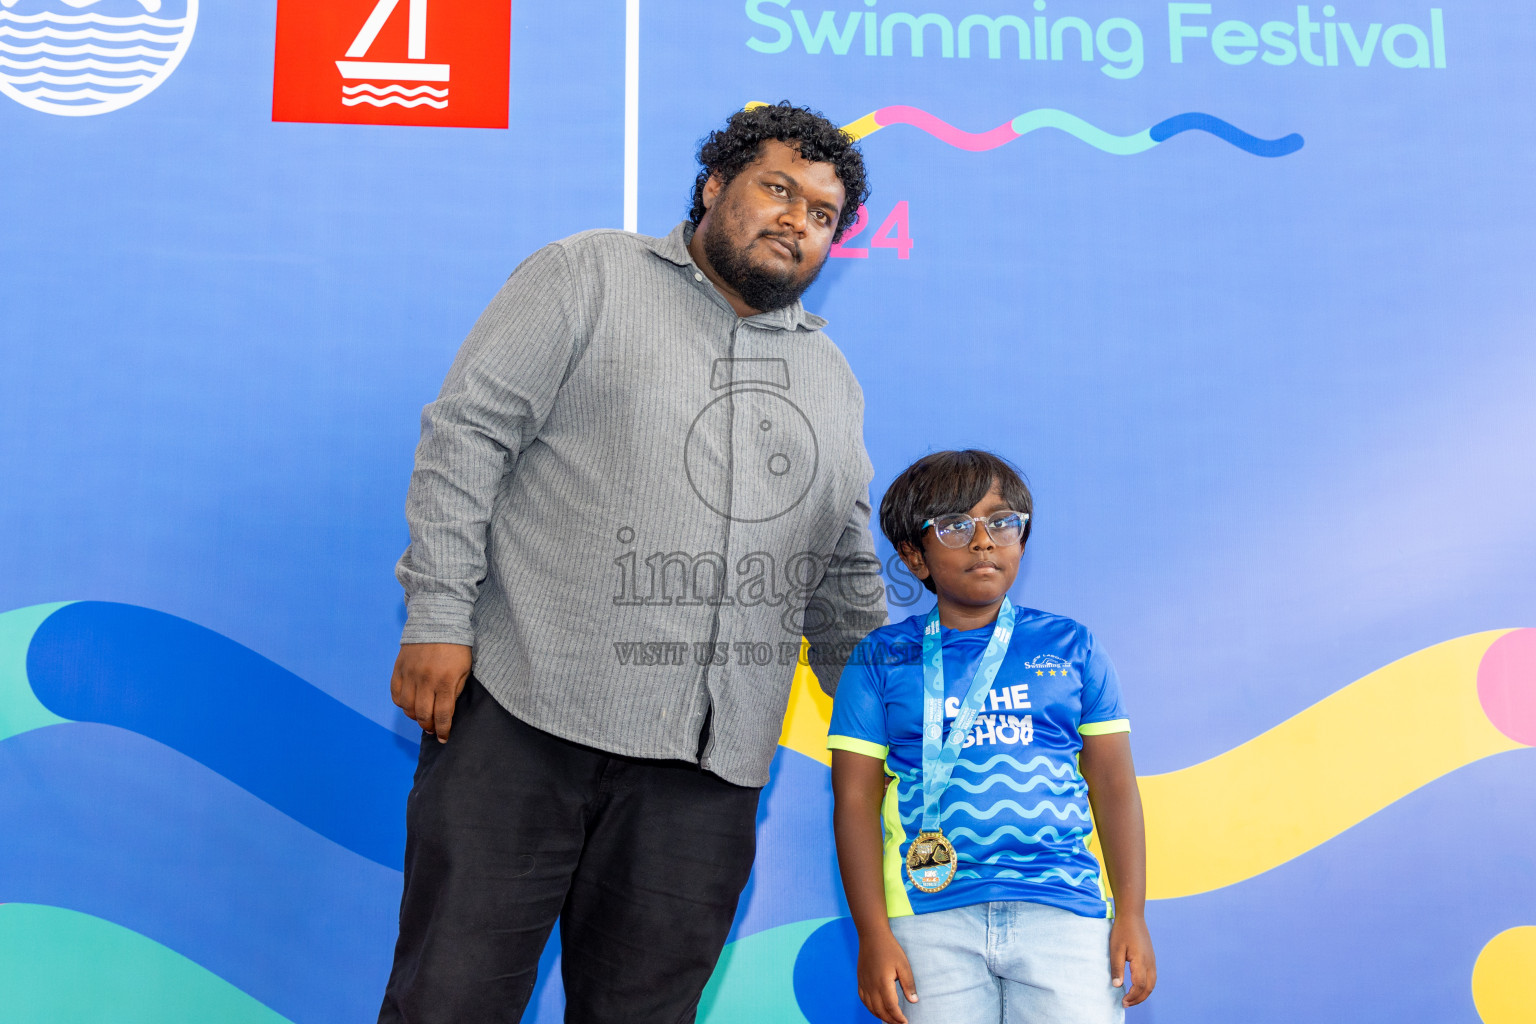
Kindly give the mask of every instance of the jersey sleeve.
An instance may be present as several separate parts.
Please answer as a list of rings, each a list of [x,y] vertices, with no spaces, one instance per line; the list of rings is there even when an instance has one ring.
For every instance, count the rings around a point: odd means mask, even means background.
[[[1105,734],[1130,731],[1129,717],[1124,708],[1118,676],[1111,660],[1090,633],[1088,639],[1088,653],[1085,666],[1079,732],[1083,736]]]
[[[874,656],[875,646],[867,637],[854,648],[840,678],[834,700],[827,743],[828,749],[841,749],[884,760],[888,753],[888,732],[885,714],[883,676]]]

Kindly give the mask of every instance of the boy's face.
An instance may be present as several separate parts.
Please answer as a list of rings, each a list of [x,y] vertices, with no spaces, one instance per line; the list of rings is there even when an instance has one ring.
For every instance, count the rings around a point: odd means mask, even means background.
[[[933,579],[941,617],[948,610],[976,613],[999,605],[1016,578],[1024,544],[997,545],[980,523],[975,523],[969,543],[959,548],[946,547],[935,539],[932,525],[923,532],[921,552],[904,543],[899,553],[909,568],[920,579]],[[972,516],[988,516],[1008,508],[995,481],[986,496],[965,514]]]

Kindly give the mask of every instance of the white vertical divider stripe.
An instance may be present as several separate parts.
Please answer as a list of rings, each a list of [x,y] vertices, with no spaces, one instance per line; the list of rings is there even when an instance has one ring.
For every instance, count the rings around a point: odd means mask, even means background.
[[[639,68],[640,0],[626,0],[625,99],[624,171],[623,194],[623,229],[631,232],[638,231],[638,154],[639,132]]]

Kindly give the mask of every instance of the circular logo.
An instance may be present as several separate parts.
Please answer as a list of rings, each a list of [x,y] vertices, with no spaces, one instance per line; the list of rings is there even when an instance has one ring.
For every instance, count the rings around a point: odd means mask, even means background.
[[[766,522],[791,510],[806,496],[816,475],[819,453],[811,422],[800,409],[783,396],[762,389],[748,388],[727,392],[707,405],[692,424],[685,445],[685,467],[692,489],[709,508],[730,520],[747,523]]]
[[[191,42],[196,26],[198,0],[0,0],[0,92],[32,109],[61,116],[86,116],[116,111],[142,98],[166,80],[179,64]]]

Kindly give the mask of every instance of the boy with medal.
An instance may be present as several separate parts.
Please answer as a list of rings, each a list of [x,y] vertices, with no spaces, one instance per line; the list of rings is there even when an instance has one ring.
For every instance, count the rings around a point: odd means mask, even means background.
[[[904,471],[887,491],[880,509],[881,528],[915,576],[937,597],[934,611],[873,631],[856,648],[838,684],[830,730],[837,847],[845,890],[859,938],[858,995],[871,1012],[890,1024],[1111,1024],[1150,993],[1156,979],[1155,960],[1144,917],[1145,857],[1142,815],[1116,672],[1090,632],[1072,619],[1014,606],[1006,595],[1017,574],[1033,508],[1029,491],[1013,467],[989,452],[965,451],[930,454]],[[1113,893],[1111,900],[1086,841],[1096,825]]]

